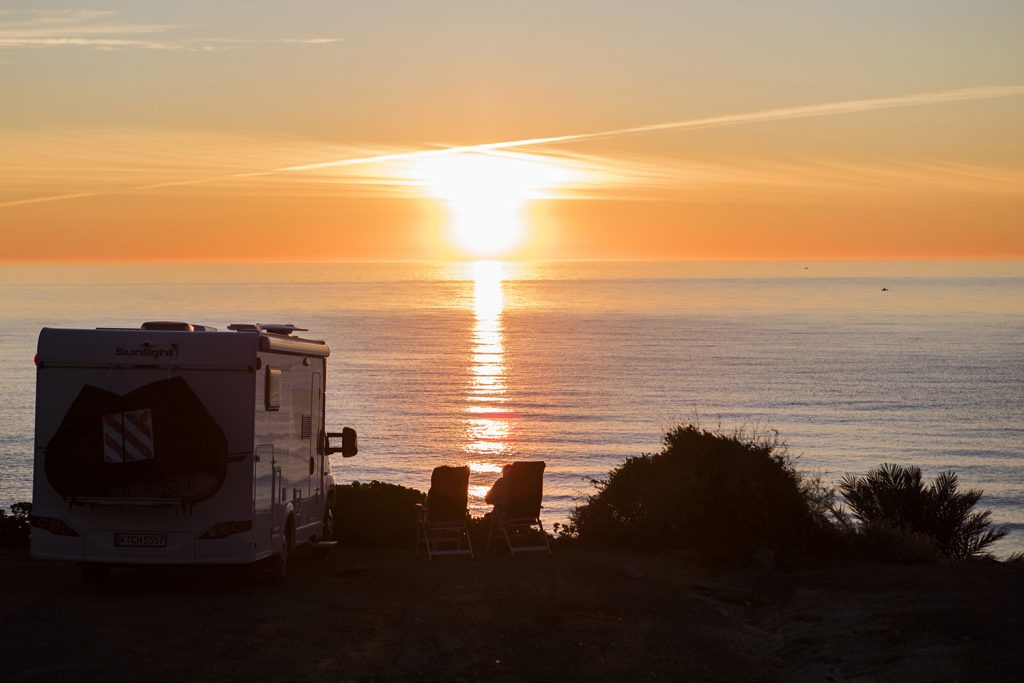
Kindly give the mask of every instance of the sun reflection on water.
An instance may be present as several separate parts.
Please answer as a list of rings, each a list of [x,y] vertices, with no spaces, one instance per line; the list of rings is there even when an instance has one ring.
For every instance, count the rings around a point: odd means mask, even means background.
[[[499,474],[502,470],[502,466],[499,464],[480,461],[470,461],[469,466],[472,474]]]
[[[489,486],[485,485],[470,485],[468,490],[468,494],[470,498],[483,499],[486,495],[490,488]]]
[[[471,339],[472,347],[469,363],[470,379],[467,390],[466,451],[472,473],[481,474],[500,472],[501,458],[507,453],[514,426],[506,407],[507,395],[503,332],[504,294],[503,289],[504,265],[497,261],[479,261],[473,264],[473,302],[474,322]]]

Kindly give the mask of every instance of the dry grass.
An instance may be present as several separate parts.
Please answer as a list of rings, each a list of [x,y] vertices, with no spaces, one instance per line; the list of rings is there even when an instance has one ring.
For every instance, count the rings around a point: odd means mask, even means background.
[[[936,567],[863,567],[795,574],[710,573],[674,555],[617,554],[568,549],[552,556],[488,556],[476,561],[417,562],[408,551],[338,552],[322,564],[300,556],[289,585],[274,588],[243,572],[201,570],[116,570],[107,588],[84,585],[74,565],[29,560],[23,551],[1,550],[0,615],[5,629],[0,651],[6,681],[27,681],[500,680],[842,680],[864,677],[874,680],[1012,680],[1024,662],[1012,640],[1024,629],[1023,566],[973,563]]]

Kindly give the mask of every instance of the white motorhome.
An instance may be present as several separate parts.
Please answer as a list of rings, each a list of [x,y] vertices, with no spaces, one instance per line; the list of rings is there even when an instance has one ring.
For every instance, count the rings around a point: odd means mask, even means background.
[[[324,427],[327,343],[294,336],[293,325],[231,324],[226,332],[188,323],[153,322],[136,329],[42,329],[38,340],[32,545],[32,557],[79,561],[87,579],[104,579],[111,566],[149,564],[249,564],[264,560],[283,580],[289,555],[302,543],[321,551],[332,542],[334,481],[330,464],[330,454],[355,455],[357,448],[354,429],[328,435]],[[330,437],[341,437],[341,447],[331,447]]]

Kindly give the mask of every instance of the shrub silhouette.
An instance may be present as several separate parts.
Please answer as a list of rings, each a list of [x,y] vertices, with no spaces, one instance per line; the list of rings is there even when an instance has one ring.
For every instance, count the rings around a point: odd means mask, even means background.
[[[11,514],[7,514],[4,510],[0,508],[0,547],[25,548],[29,547],[31,524],[30,526],[31,502],[20,502],[10,505]]]
[[[746,435],[741,432],[728,435],[691,424],[678,426],[664,435],[662,452],[629,458],[610,472],[607,479],[594,482],[598,491],[572,512],[568,532],[586,544],[683,549],[710,563],[748,561],[761,549],[772,549],[783,561],[812,550],[819,554],[839,536],[827,520],[827,508],[831,500],[830,489],[822,489],[819,479],[805,481],[795,469],[776,433]]]
[[[838,487],[862,527],[856,532],[867,538],[895,530],[904,535],[928,539],[942,556],[950,560],[959,561],[984,554],[987,547],[1007,534],[1007,529],[991,527],[990,511],[974,511],[975,507],[983,493],[980,489],[958,490],[958,477],[953,471],[941,472],[932,483],[926,486],[919,467],[883,464],[862,477],[847,475],[840,480]]]
[[[342,545],[378,548],[400,548],[413,549],[415,542],[416,504],[425,501],[426,495],[416,489],[375,481],[365,484],[356,481],[349,485],[337,486],[335,490],[335,537]]]
[[[886,524],[875,524],[863,526],[847,525],[844,529],[844,537],[850,541],[851,556],[854,560],[892,564],[936,564],[944,561],[945,557],[941,552],[932,538],[924,534],[917,533]]]

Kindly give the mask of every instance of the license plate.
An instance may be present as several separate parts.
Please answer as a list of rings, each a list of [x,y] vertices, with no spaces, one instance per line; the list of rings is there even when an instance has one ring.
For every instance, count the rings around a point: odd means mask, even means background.
[[[162,548],[167,546],[167,534],[122,533],[116,533],[114,537],[114,543],[115,547],[143,547]]]

